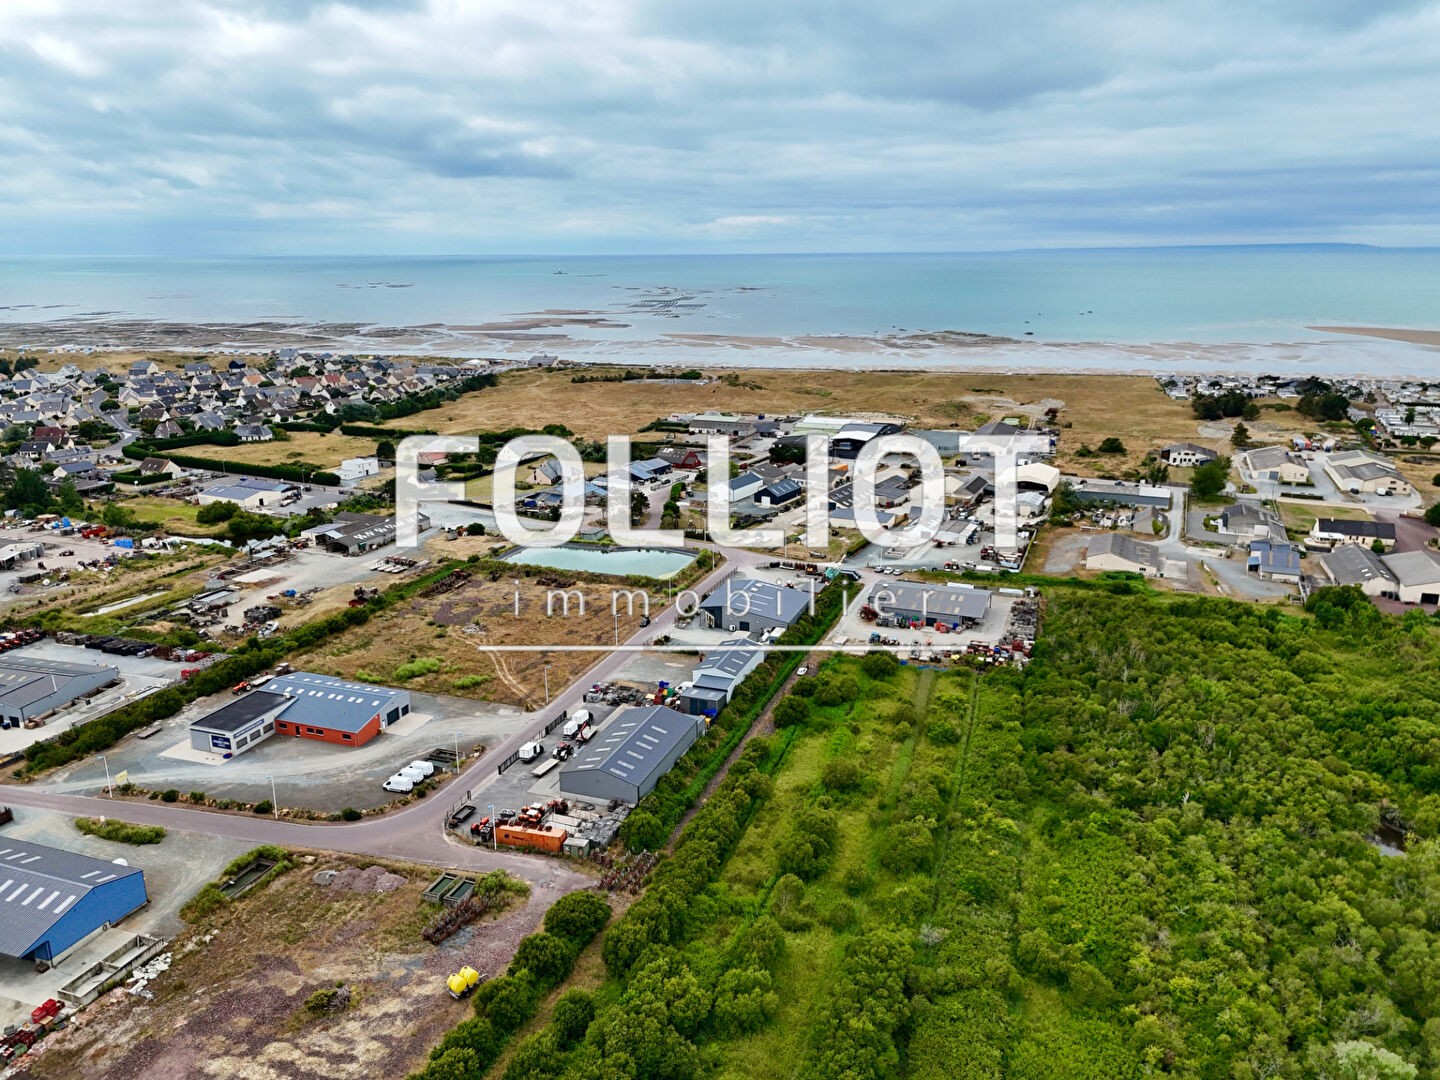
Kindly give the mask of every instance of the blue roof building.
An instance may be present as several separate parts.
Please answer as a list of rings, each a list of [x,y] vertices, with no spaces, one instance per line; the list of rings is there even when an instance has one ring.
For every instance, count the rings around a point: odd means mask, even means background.
[[[5,836],[0,838],[0,955],[54,964],[61,956],[95,932],[113,925],[149,902],[142,870]]]

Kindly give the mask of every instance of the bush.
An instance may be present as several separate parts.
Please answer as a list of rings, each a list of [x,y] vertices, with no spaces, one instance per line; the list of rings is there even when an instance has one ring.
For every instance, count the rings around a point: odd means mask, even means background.
[[[352,807],[347,807],[340,811],[340,816],[341,820],[349,822],[357,821],[363,818],[362,812]]]
[[[188,795],[188,801],[193,804],[203,804],[206,800],[206,793],[202,791],[191,791]]]
[[[796,725],[802,723],[808,718],[809,708],[805,700],[792,694],[781,700],[776,706],[773,712],[774,725],[778,728],[782,728]]]
[[[900,668],[899,659],[892,653],[884,651],[871,651],[864,656],[860,664],[862,672],[870,679],[880,680],[893,678]]]
[[[806,807],[795,816],[788,833],[778,846],[778,867],[782,874],[792,874],[803,880],[812,880],[824,873],[830,863],[838,835],[838,825],[836,817],[832,812],[815,807]]]
[[[260,815],[267,815],[274,813],[274,804],[269,800],[263,800],[254,804],[253,813]]]
[[[582,1039],[594,1018],[596,1011],[593,995],[581,989],[572,989],[557,999],[552,1011],[551,1021],[562,1046],[574,1045]],[[575,895],[594,895],[590,894],[570,894]]]
[[[497,1035],[508,1035],[519,1029],[534,1013],[538,1005],[541,989],[534,978],[526,971],[518,971],[491,981],[493,989],[485,1006],[484,1014],[489,1020]]]
[[[114,820],[102,820],[95,818],[80,818],[75,821],[77,829],[83,833],[105,840],[139,845],[158,844],[166,837],[166,829],[162,827],[131,824]]]
[[[1126,449],[1122,441],[1118,437],[1108,437],[1101,441],[1097,449],[1098,453],[1109,454],[1126,454]]]
[[[886,842],[879,857],[883,867],[896,873],[906,873],[920,869],[929,861],[933,848],[932,824],[923,819],[916,818],[911,820],[894,824],[887,831]]]
[[[854,676],[849,674],[830,675],[819,680],[814,696],[815,703],[823,707],[832,707],[852,702],[859,697],[859,686]]]
[[[860,767],[852,758],[836,758],[827,762],[823,768],[821,778],[824,786],[836,791],[850,791],[859,787],[862,779]]]
[[[161,795],[161,800],[167,803],[174,803],[178,801],[180,794],[178,790],[174,789],[166,789]]]
[[[180,909],[180,916],[186,923],[195,923],[203,921],[216,911],[230,903],[229,901],[214,883],[208,883]]]
[[[510,965],[509,972],[513,976],[527,971],[541,988],[547,989],[556,985],[567,975],[573,962],[576,950],[568,940],[546,931],[528,936],[522,940]]]
[[[398,666],[393,673],[394,679],[402,681],[409,680],[440,671],[444,663],[439,659],[428,657],[422,657]]]
[[[610,904],[594,892],[580,891],[567,894],[556,901],[546,913],[543,924],[545,932],[565,939],[578,948],[583,948],[604,928],[611,916]]]
[[[741,968],[725,971],[716,984],[713,1006],[713,1017],[717,1031],[724,1037],[735,1037],[759,1031],[778,1010],[779,1002],[769,971],[758,968]]]

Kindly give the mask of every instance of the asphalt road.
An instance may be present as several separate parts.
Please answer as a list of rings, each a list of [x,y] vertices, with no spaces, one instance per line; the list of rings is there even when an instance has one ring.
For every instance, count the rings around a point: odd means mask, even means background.
[[[196,810],[163,803],[114,802],[101,796],[58,795],[39,784],[30,787],[8,786],[0,790],[5,802],[16,806],[55,810],[78,816],[104,815],[142,824],[152,824],[256,843],[269,843],[389,857],[440,866],[480,871],[501,868],[540,887],[571,891],[589,885],[590,879],[547,857],[484,849],[447,835],[445,824],[450,800],[426,799],[391,814],[352,824],[306,824]],[[496,764],[538,734],[539,728],[562,708],[569,710],[581,705],[584,693],[593,683],[611,680],[634,654],[617,650],[605,656],[554,698],[551,705],[527,715],[527,722],[463,773],[447,790],[470,790],[473,803],[497,780]],[[717,587],[727,575],[768,560],[753,552],[725,551],[727,561],[691,588],[702,596]],[[639,647],[670,631],[677,616],[673,604],[654,616],[651,623],[623,643]]]

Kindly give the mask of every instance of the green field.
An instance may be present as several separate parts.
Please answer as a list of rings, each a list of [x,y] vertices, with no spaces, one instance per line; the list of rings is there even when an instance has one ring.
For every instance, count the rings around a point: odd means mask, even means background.
[[[1308,615],[1211,599],[1166,598],[1121,582],[1110,588],[1051,587],[1044,639],[1030,668],[980,674],[892,669],[872,658],[831,658],[813,678],[797,723],[752,744],[658,870],[646,895],[607,931],[602,950],[611,976],[594,996],[600,1011],[583,1036],[539,1028],[497,1075],[509,1080],[594,1077],[841,1078],[1061,1078],[1404,1077],[1436,1075],[1440,1044],[1440,845],[1440,643],[1432,618],[1383,616],[1351,590],[1322,590]],[[1409,831],[1406,855],[1389,858],[1367,840],[1383,825]]]

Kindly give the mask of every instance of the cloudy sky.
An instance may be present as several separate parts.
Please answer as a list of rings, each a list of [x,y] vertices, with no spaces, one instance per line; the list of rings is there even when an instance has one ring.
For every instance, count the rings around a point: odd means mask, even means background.
[[[1139,244],[1324,241],[1440,245],[1440,0],[949,0],[710,0],[0,0],[0,253],[384,253],[961,250]]]

